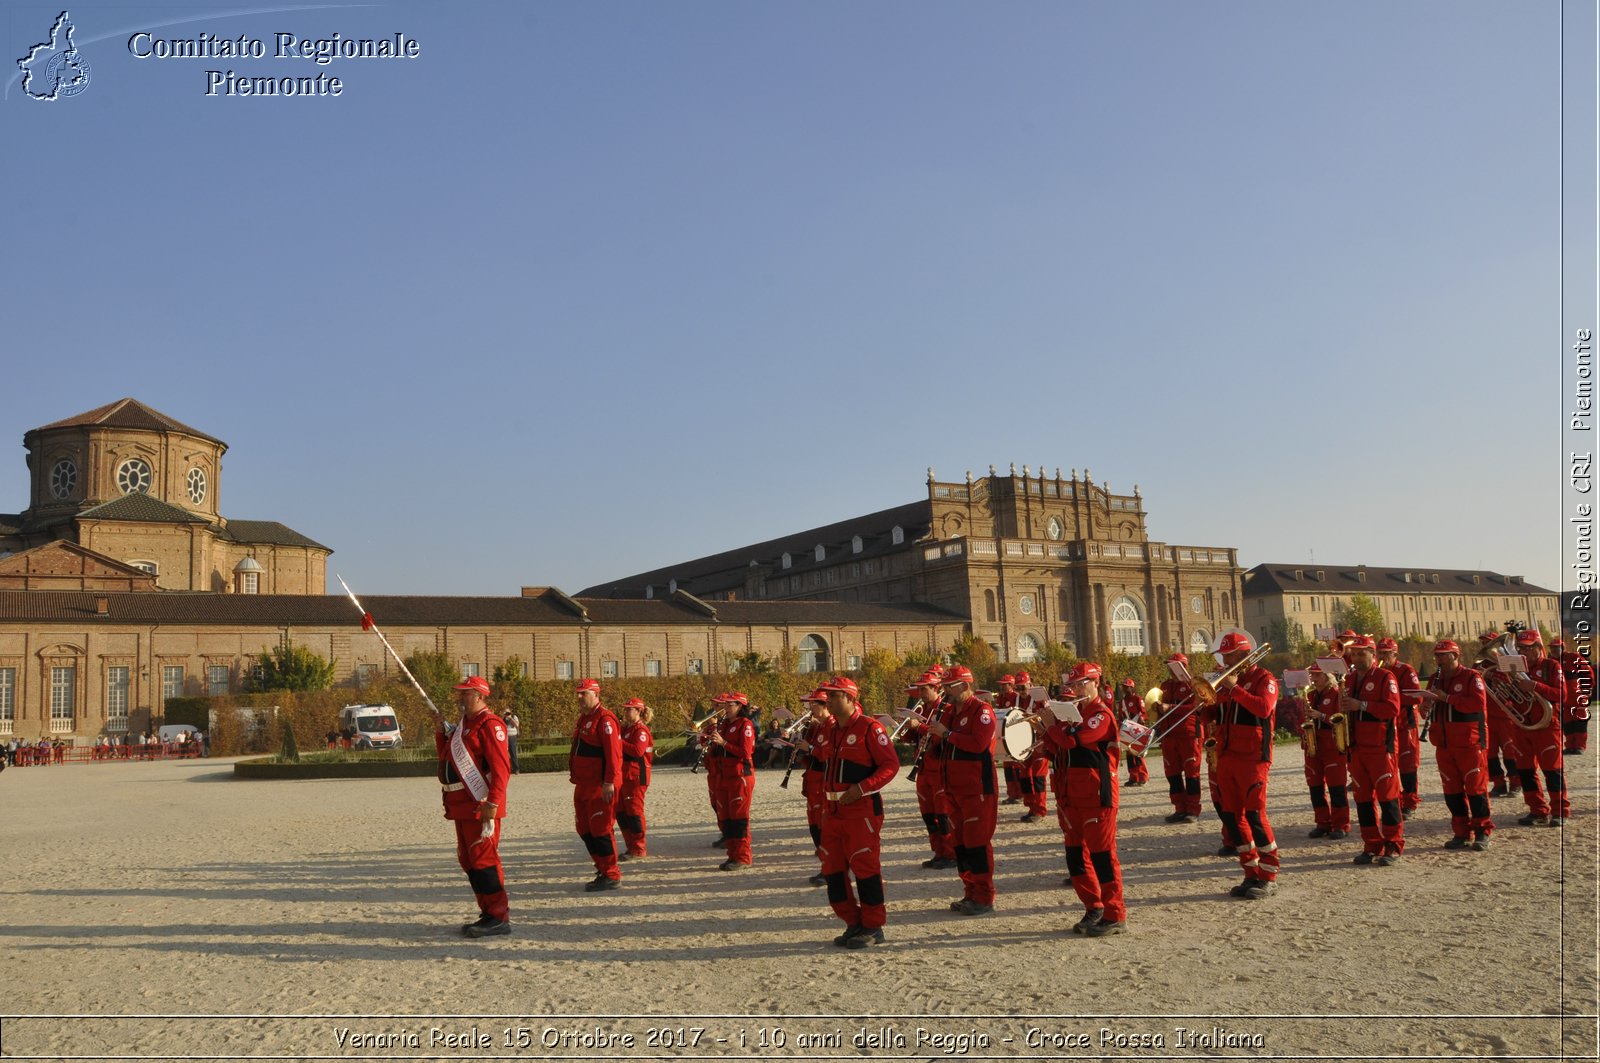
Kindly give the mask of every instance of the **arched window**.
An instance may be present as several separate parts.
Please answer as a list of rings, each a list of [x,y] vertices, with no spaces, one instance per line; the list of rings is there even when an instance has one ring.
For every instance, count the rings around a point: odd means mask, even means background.
[[[1031,663],[1039,659],[1041,647],[1039,641],[1034,635],[1024,633],[1017,640],[1016,661],[1023,663]]]
[[[997,611],[996,596],[994,590],[986,589],[984,592],[985,616],[987,621],[991,623],[997,622]]]
[[[805,637],[798,646],[799,656],[798,671],[802,673],[822,672],[829,670],[829,653],[826,641],[815,633]]]
[[[1138,604],[1130,597],[1121,596],[1113,601],[1111,609],[1111,643],[1114,652],[1126,654],[1145,654],[1146,650],[1143,613]]]
[[[1189,655],[1202,655],[1208,651],[1211,639],[1208,633],[1203,629],[1195,629],[1191,634],[1189,642]]]

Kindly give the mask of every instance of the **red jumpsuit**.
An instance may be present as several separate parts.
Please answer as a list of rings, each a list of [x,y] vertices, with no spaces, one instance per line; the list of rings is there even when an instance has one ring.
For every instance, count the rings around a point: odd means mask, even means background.
[[[621,752],[623,765],[622,782],[616,805],[616,820],[622,834],[627,851],[631,856],[642,857],[647,855],[647,827],[644,810],[646,792],[649,786],[654,753],[653,736],[648,727],[642,721],[622,727]]]
[[[1570,805],[1564,780],[1562,705],[1566,699],[1564,678],[1558,662],[1547,656],[1528,663],[1528,675],[1536,690],[1553,708],[1550,721],[1543,729],[1536,731],[1520,730],[1516,739],[1518,770],[1521,776],[1523,795],[1531,816],[1538,818],[1551,815],[1563,818],[1570,816]],[[1549,791],[1548,798],[1537,773],[1541,771]]]
[[[732,863],[749,865],[753,863],[749,825],[755,781],[753,758],[756,742],[756,727],[748,717],[738,715],[722,721],[716,725],[726,744],[712,743],[707,752],[708,763],[714,766],[713,783],[713,799],[728,859]]]
[[[885,925],[886,913],[880,856],[883,805],[879,790],[894,778],[900,765],[884,727],[857,707],[845,722],[830,721],[823,780],[822,871],[826,879],[830,907],[848,925],[872,930]],[[854,785],[859,786],[862,797],[847,803],[838,799]],[[855,876],[854,892],[848,878]]]
[[[823,784],[826,764],[830,751],[831,719],[809,723],[802,737],[811,747],[810,753],[805,755],[804,770],[802,776],[802,794],[806,800],[808,829],[818,858],[822,857],[822,826],[825,801]]]
[[[1133,752],[1131,748],[1124,751],[1129,775],[1127,784],[1131,786],[1146,785],[1149,777],[1148,767],[1144,756]],[[1143,699],[1137,695],[1129,694],[1122,697],[1117,703],[1121,719],[1129,719],[1144,723],[1145,709]]]
[[[1162,703],[1169,708],[1156,725],[1156,730],[1162,735],[1160,743],[1163,762],[1163,771],[1169,785],[1169,798],[1176,812],[1198,817],[1201,812],[1200,786],[1201,746],[1199,713],[1189,711],[1196,707],[1188,685],[1174,677],[1161,683]],[[1175,725],[1172,721],[1186,714],[1187,718]]]
[[[1346,676],[1346,695],[1363,703],[1363,708],[1348,712],[1351,729],[1350,767],[1364,853],[1373,856],[1397,856],[1403,852],[1404,843],[1396,744],[1396,719],[1402,710],[1398,683],[1392,671],[1376,665],[1365,673],[1353,668]]]
[[[913,730],[920,735],[914,778],[919,810],[926,827],[933,861],[953,860],[955,856],[954,840],[948,799],[945,790],[941,739],[928,733],[927,725],[914,725]],[[948,726],[948,705],[941,700],[932,710],[931,720],[937,720]],[[924,703],[917,711],[927,713],[929,707]]]
[[[1559,660],[1563,675],[1566,694],[1566,702],[1563,713],[1564,751],[1566,755],[1582,754],[1587,748],[1589,707],[1594,691],[1594,669],[1584,657],[1575,651],[1561,654]]]
[[[1487,756],[1491,782],[1493,786],[1492,796],[1518,792],[1522,785],[1518,762],[1519,757],[1517,739],[1520,730],[1496,700],[1491,691],[1488,700],[1488,739]]]
[[[1006,757],[1002,762],[1001,769],[1005,786],[1005,803],[1010,805],[1021,801],[1020,764]],[[999,694],[994,703],[994,710],[1002,725],[1005,718],[1011,710],[1018,707],[1019,695],[1014,690]]]
[[[1487,839],[1494,829],[1490,815],[1488,766],[1487,761],[1486,690],[1481,675],[1472,668],[1459,666],[1448,679],[1441,670],[1432,677],[1428,687],[1446,700],[1433,703],[1429,715],[1429,741],[1435,748],[1444,801],[1451,813],[1451,826],[1454,839]]]
[[[1053,768],[1052,783],[1056,795],[1058,820],[1063,830],[1066,860],[1072,885],[1085,910],[1103,909],[1103,920],[1113,923],[1126,920],[1119,860],[1116,848],[1116,822],[1119,806],[1118,771],[1118,724],[1115,710],[1102,698],[1080,703],[1081,725],[1057,721],[1047,730],[1042,744],[1050,749]]]
[[[599,876],[620,881],[621,873],[616,857],[614,838],[616,804],[622,781],[622,750],[621,729],[615,716],[601,703],[584,712],[577,719],[569,761],[569,781],[574,784],[575,828],[591,857]],[[606,798],[603,788],[609,784],[612,788],[611,798]]]
[[[993,752],[998,723],[994,709],[973,695],[947,712],[952,721],[941,745],[945,783],[954,833],[954,850],[966,900],[992,906],[995,896],[992,841],[997,819],[998,804]]]
[[[1308,690],[1308,718],[1316,721],[1316,753],[1305,756],[1305,773],[1318,831],[1312,835],[1318,837],[1337,832],[1341,835],[1349,833],[1350,821],[1347,787],[1348,781],[1348,753],[1339,751],[1335,745],[1333,728],[1326,720],[1339,711],[1340,689],[1331,683],[1325,690]]]
[[[1388,668],[1395,677],[1401,696],[1401,709],[1397,717],[1397,764],[1402,791],[1401,808],[1403,818],[1420,805],[1418,785],[1421,751],[1417,714],[1421,699],[1406,693],[1419,690],[1421,685],[1417,672],[1409,664],[1398,662]]]
[[[471,794],[456,769],[450,750],[451,740],[442,730],[435,734],[445,818],[455,823],[458,861],[465,872],[483,914],[503,921],[508,918],[509,906],[503,882],[503,870],[498,850],[501,835],[500,822],[506,812],[506,791],[510,768],[504,725],[494,713],[485,709],[469,716],[460,724],[465,750],[488,784],[487,800],[496,806],[493,831],[485,838],[481,826],[478,801]]]
[[[1217,767],[1213,777],[1217,786],[1225,837],[1233,844],[1247,880],[1274,882],[1280,868],[1280,855],[1266,810],[1268,779],[1271,766],[1273,729],[1278,690],[1274,676],[1257,665],[1240,674],[1237,684],[1220,694],[1216,707]]]

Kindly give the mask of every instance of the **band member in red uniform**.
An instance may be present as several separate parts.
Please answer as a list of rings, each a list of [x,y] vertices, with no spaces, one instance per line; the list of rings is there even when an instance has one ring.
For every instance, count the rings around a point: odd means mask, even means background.
[[[488,708],[489,684],[484,678],[473,675],[454,687],[462,715],[459,724],[447,729],[442,714],[435,714],[436,744],[445,818],[454,822],[458,860],[475,895],[480,911],[479,919],[462,927],[463,935],[475,938],[510,934],[508,901],[498,849],[501,835],[500,822],[505,815],[507,781],[511,770],[504,723]]]
[[[1016,688],[1014,675],[1004,674],[997,681],[998,692],[994,702],[993,709],[1002,725],[1010,710],[1020,707],[1017,701],[1027,693]],[[1008,805],[1021,803],[1020,765],[1014,761],[1001,749],[1002,759],[1001,766],[1006,796],[1002,803]]]
[[[914,767],[916,774],[914,780],[920,812],[927,830],[932,857],[922,863],[923,868],[948,869],[956,866],[954,840],[948,800],[944,792],[943,764],[939,739],[930,734],[926,723],[912,723],[909,729],[919,737]],[[914,711],[929,720],[942,719],[946,707],[942,699],[942,681],[938,675],[928,672],[907,688],[907,693],[916,693],[920,700]]]
[[[1452,838],[1443,844],[1446,849],[1488,850],[1494,828],[1490,812],[1487,755],[1487,693],[1482,677],[1476,670],[1460,665],[1460,646],[1452,640],[1441,640],[1433,647],[1437,669],[1428,686],[1428,736],[1435,749],[1444,801],[1451,813]]]
[[[1219,680],[1215,730],[1217,758],[1214,776],[1219,788],[1224,832],[1232,842],[1246,878],[1229,892],[1240,897],[1259,900],[1275,892],[1281,857],[1266,810],[1273,735],[1278,689],[1275,677],[1257,664]],[[1254,648],[1247,633],[1232,631],[1222,636],[1217,651],[1225,670],[1241,663]]]
[[[623,766],[622,783],[617,802],[616,819],[625,843],[625,851],[618,855],[618,861],[647,857],[647,827],[644,810],[645,797],[649,786],[654,754],[653,736],[649,728],[654,711],[639,698],[631,698],[624,706],[625,713],[622,729],[622,754]]]
[[[900,764],[882,725],[861,710],[857,685],[846,677],[836,677],[823,686],[831,718],[823,783],[824,803],[822,834],[823,869],[831,908],[846,924],[846,931],[834,939],[834,944],[855,950],[883,942],[886,911],[880,857],[883,805],[879,791],[896,775]],[[850,888],[850,875],[854,875],[855,889]]]
[[[1417,715],[1421,702],[1420,692],[1422,685],[1417,673],[1410,665],[1398,660],[1398,645],[1394,639],[1386,637],[1377,641],[1378,663],[1394,675],[1401,695],[1401,710],[1397,718],[1397,763],[1402,791],[1401,802],[1401,817],[1407,820],[1420,803],[1418,784],[1421,749]]]
[[[1049,782],[1050,763],[1043,750],[1036,745],[1030,755],[1014,765],[1019,793],[1026,810],[1020,818],[1020,822],[1029,823],[1045,818],[1047,810],[1046,794]],[[1043,710],[1043,702],[1035,703],[1030,691],[1031,676],[1024,670],[1013,677],[1017,708],[1027,713],[1037,713]]]
[[[945,695],[950,707],[945,716],[952,722],[932,721],[928,732],[941,740],[945,786],[954,833],[955,855],[963,887],[963,899],[951,903],[951,909],[967,916],[992,913],[995,896],[992,840],[997,820],[997,795],[993,751],[998,724],[994,709],[973,694],[973,675],[965,666],[950,667],[944,677]]]
[[[1400,811],[1401,786],[1398,776],[1396,718],[1402,710],[1398,683],[1392,672],[1378,665],[1375,643],[1369,636],[1360,636],[1349,645],[1354,665],[1346,680],[1341,706],[1351,723],[1350,771],[1355,786],[1354,797],[1364,850],[1354,858],[1354,863],[1386,866],[1399,860],[1404,848],[1403,818]]]
[[[802,794],[806,801],[808,828],[817,858],[822,860],[822,825],[825,800],[823,792],[824,771],[829,753],[828,741],[831,718],[826,710],[827,692],[819,686],[802,700],[808,710],[808,723],[794,739],[796,754],[803,761]],[[807,880],[810,885],[821,886],[826,884],[826,876],[820,871]]]
[[[1566,699],[1564,678],[1559,664],[1546,655],[1541,634],[1536,628],[1517,633],[1516,645],[1527,661],[1527,674],[1517,676],[1511,681],[1526,693],[1539,695],[1552,706],[1550,721],[1541,731],[1521,730],[1517,738],[1518,764],[1524,799],[1530,811],[1517,822],[1523,826],[1544,825],[1561,826],[1571,813],[1564,778],[1563,741],[1561,711]],[[1537,779],[1539,771],[1543,774],[1549,797]]]
[[[1563,709],[1563,743],[1565,756],[1581,755],[1586,751],[1591,701],[1593,696],[1595,675],[1592,665],[1579,653],[1567,650],[1562,639],[1558,637],[1551,641],[1550,654],[1557,659],[1562,671],[1566,694],[1566,703]]]
[[[1487,752],[1491,786],[1490,797],[1505,796],[1519,793],[1522,785],[1520,772],[1516,763],[1517,753],[1516,739],[1519,729],[1492,695],[1488,699],[1489,742]],[[1490,631],[1479,635],[1480,648],[1500,638],[1500,632]]]
[[[1348,752],[1338,748],[1332,718],[1340,712],[1341,692],[1334,677],[1314,664],[1308,670],[1314,683],[1307,697],[1307,723],[1314,729],[1315,753],[1310,751],[1311,740],[1303,737],[1301,746],[1306,749],[1305,772],[1316,824],[1308,836],[1340,839],[1348,835],[1350,827],[1348,796]]]
[[[583,888],[589,893],[618,889],[621,879],[613,838],[616,802],[622,784],[622,748],[621,727],[612,712],[602,704],[599,682],[586,677],[577,683],[576,694],[581,711],[576,723],[569,760],[569,781],[573,783],[576,829],[595,865],[597,876]]]
[[[1069,881],[1086,910],[1072,931],[1097,937],[1126,931],[1126,915],[1116,843],[1116,823],[1119,805],[1117,740],[1119,735],[1117,712],[1100,691],[1102,673],[1099,664],[1084,662],[1076,665],[1066,678],[1062,695],[1076,700],[1081,723],[1071,724],[1055,720],[1044,732],[1041,744],[1051,751],[1058,820],[1063,832]]]
[[[1118,700],[1117,713],[1119,719],[1130,719],[1141,723],[1145,723],[1145,708],[1143,700],[1136,692],[1134,680],[1130,678],[1123,681]],[[1131,748],[1126,748],[1125,755],[1128,774],[1127,786],[1133,787],[1146,785],[1150,777],[1143,753],[1137,753]]]
[[[712,732],[708,761],[720,764],[715,798],[719,824],[726,847],[727,858],[718,867],[724,871],[741,871],[751,866],[750,818],[755,780],[753,760],[756,742],[756,732],[753,721],[744,713],[749,704],[746,695],[736,692],[726,696],[723,702],[724,715]]]
[[[1164,773],[1169,786],[1169,797],[1175,811],[1164,819],[1170,823],[1196,822],[1201,814],[1200,781],[1201,755],[1200,718],[1189,685],[1170,675],[1160,685],[1163,714],[1155,726],[1160,739]],[[1168,656],[1167,662],[1188,666],[1188,658],[1180,652]]]

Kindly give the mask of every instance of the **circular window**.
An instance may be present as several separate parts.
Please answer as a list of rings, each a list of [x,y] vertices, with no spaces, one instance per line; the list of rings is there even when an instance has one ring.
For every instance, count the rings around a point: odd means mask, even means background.
[[[150,465],[142,459],[131,459],[122,463],[117,470],[117,484],[124,494],[135,493],[148,493],[152,480],[152,470]]]
[[[61,459],[53,466],[50,476],[50,487],[53,497],[59,500],[65,500],[71,496],[76,486],[77,474],[75,463],[69,459]]]
[[[1031,615],[1034,613],[1035,603],[1032,594],[1023,594],[1019,600],[1019,609],[1025,615]]]
[[[1051,517],[1047,523],[1046,532],[1049,539],[1054,540],[1059,540],[1063,537],[1064,529],[1061,521],[1057,518]]]
[[[1201,613],[1203,609],[1203,604],[1201,596],[1195,596],[1191,598],[1190,604],[1192,611],[1197,614]]]
[[[187,475],[188,497],[193,504],[198,505],[204,502],[207,492],[207,480],[204,471],[198,468],[191,468]]]

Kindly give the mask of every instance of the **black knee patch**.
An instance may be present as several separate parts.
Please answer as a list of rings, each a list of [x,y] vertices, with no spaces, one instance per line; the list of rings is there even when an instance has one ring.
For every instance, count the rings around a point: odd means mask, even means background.
[[[1227,844],[1235,848],[1242,844],[1242,838],[1238,829],[1236,819],[1232,814],[1219,810],[1219,815],[1221,819],[1223,834]]]
[[[1487,795],[1481,794],[1468,795],[1466,801],[1473,818],[1486,819],[1490,818],[1490,803]]]
[[[591,856],[601,857],[615,855],[615,847],[613,837],[609,834],[604,835],[585,835],[586,847]]]
[[[1549,770],[1544,772],[1547,788],[1552,796],[1565,792],[1564,775],[1562,770]]]
[[[969,848],[958,845],[954,847],[954,856],[958,872],[966,872],[970,870],[969,865]]]
[[[466,873],[471,887],[475,894],[486,895],[502,892],[503,887],[498,870],[492,867],[471,870]]]
[[[1393,827],[1400,825],[1402,821],[1399,800],[1379,801],[1382,825]]]
[[[643,829],[643,824],[642,817],[619,813],[616,817],[617,822],[621,829],[627,832],[634,833],[640,833]]]
[[[1081,847],[1074,847],[1066,851],[1066,863],[1071,876],[1076,877],[1085,873],[1086,867],[1083,851]]]
[[[1443,799],[1447,807],[1453,816],[1464,817],[1468,816],[1468,804],[1466,796],[1461,793],[1448,793],[1443,795]]]
[[[1194,777],[1186,777],[1185,782],[1185,793],[1189,796],[1194,797],[1198,797],[1200,793],[1200,781],[1197,775]]]
[[[842,903],[848,900],[849,894],[845,872],[842,871],[825,875],[827,892],[830,903]]]
[[[1313,787],[1309,789],[1311,803],[1314,808],[1322,809],[1327,807],[1327,796],[1323,787]]]
[[[926,813],[922,816],[926,829],[929,834],[938,834],[943,833],[940,827],[940,815],[937,813]]]
[[[988,854],[985,848],[977,847],[968,847],[968,856],[967,869],[970,873],[978,875],[990,874],[991,870]]]
[[[1375,827],[1377,823],[1377,815],[1370,801],[1360,802],[1356,808],[1358,823],[1363,827]]]
[[[814,825],[809,825],[809,832],[815,847],[820,847],[822,842],[822,834],[820,826]]]
[[[1418,774],[1415,772],[1401,772],[1402,791],[1407,794],[1416,794],[1418,791]]]
[[[1330,805],[1334,808],[1344,808],[1348,807],[1348,793],[1346,789],[1343,785],[1335,786],[1329,788]]]
[[[1251,811],[1246,813],[1246,819],[1251,829],[1254,841],[1259,846],[1271,843],[1271,835],[1267,829],[1262,811]]]
[[[1166,775],[1169,786],[1169,794],[1173,796],[1178,796],[1184,792],[1184,778],[1180,773],[1179,775]]]
[[[1090,854],[1090,859],[1094,867],[1096,875],[1102,885],[1108,885],[1116,881],[1110,851],[1099,851]]]
[[[1517,772],[1524,790],[1531,793],[1537,790],[1538,783],[1536,771],[1533,767],[1525,768],[1518,767]]]
[[[721,828],[725,839],[741,839],[748,836],[749,828],[749,819],[729,819],[721,821]]]
[[[882,906],[885,902],[885,898],[883,882],[881,875],[875,875],[870,877],[857,880],[857,890],[860,903],[864,905]]]
[[[943,813],[937,815],[939,829],[934,833],[945,835],[952,833],[953,829],[953,825],[948,815]]]

